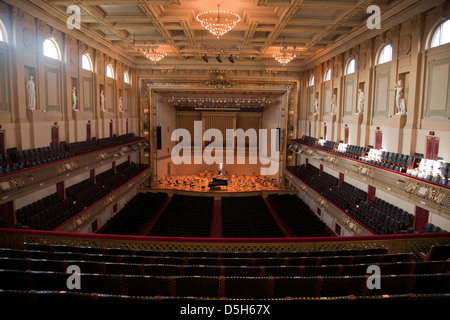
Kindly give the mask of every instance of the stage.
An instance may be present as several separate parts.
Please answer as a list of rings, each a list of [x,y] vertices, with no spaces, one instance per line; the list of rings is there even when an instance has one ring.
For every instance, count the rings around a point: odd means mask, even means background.
[[[277,180],[266,176],[248,175],[241,175],[215,174],[211,172],[205,171],[200,172],[196,175],[181,175],[169,177],[166,179],[160,179],[156,185],[152,186],[151,190],[161,192],[166,192],[170,195],[177,194],[181,194],[197,196],[213,196],[217,198],[229,196],[244,196],[261,195],[265,198],[267,194],[274,193],[296,193],[291,189],[286,189],[278,185]]]

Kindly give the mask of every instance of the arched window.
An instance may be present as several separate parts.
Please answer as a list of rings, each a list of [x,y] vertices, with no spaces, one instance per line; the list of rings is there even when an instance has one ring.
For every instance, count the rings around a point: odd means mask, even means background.
[[[314,86],[314,75],[311,75],[309,82],[309,86]]]
[[[378,57],[378,64],[381,64],[386,63],[392,61],[392,46],[390,45],[385,45],[381,50]]]
[[[130,83],[130,80],[128,72],[124,72],[124,82],[128,84]]]
[[[325,73],[324,80],[324,81],[328,81],[331,80],[331,70],[332,69],[328,68]]]
[[[6,31],[3,24],[1,20],[0,21],[0,42],[7,42],[7,36]]]
[[[441,26],[439,26],[435,31],[431,39],[431,42],[430,47],[432,48],[449,43],[450,41],[450,19],[439,25]]]
[[[59,48],[55,40],[53,39],[46,39],[43,44],[43,52],[44,56],[54,59],[59,60],[61,60],[61,56]]]
[[[351,74],[355,72],[355,59],[353,59],[349,61],[347,65],[346,71],[346,75]]]
[[[112,78],[114,78],[114,74],[113,69],[111,65],[107,65],[106,69],[106,73],[107,77]]]
[[[93,71],[93,68],[91,60],[89,56],[85,54],[83,55],[82,56],[82,67],[84,70]]]

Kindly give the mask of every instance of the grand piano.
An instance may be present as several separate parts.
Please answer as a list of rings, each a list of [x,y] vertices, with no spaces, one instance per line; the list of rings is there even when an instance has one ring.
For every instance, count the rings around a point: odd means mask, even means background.
[[[213,178],[213,181],[209,183],[208,187],[211,189],[219,189],[223,186],[227,186],[228,184],[228,180],[226,179],[221,179]]]

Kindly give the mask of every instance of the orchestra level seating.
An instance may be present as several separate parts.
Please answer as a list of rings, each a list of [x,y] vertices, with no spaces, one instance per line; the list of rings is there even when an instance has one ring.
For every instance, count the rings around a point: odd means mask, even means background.
[[[167,299],[297,299],[305,300],[324,299],[342,300],[375,299],[446,299],[450,298],[449,245],[434,246],[423,252],[423,257],[418,259],[410,252],[390,253],[388,248],[381,248],[298,251],[253,251],[243,252],[178,250],[174,251],[104,247],[91,247],[54,244],[41,244],[25,243],[21,249],[0,248],[0,299],[47,299],[51,298],[86,299],[134,299],[138,300]],[[69,265],[79,267],[80,286],[68,288],[68,277],[74,274],[68,270]],[[375,266],[380,268],[379,286],[368,285],[369,266]]]

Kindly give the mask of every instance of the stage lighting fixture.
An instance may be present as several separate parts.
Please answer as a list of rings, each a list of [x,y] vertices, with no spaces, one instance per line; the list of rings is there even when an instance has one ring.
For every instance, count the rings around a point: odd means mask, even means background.
[[[222,58],[221,60],[220,53],[216,58],[216,60],[220,63],[222,63]]]

